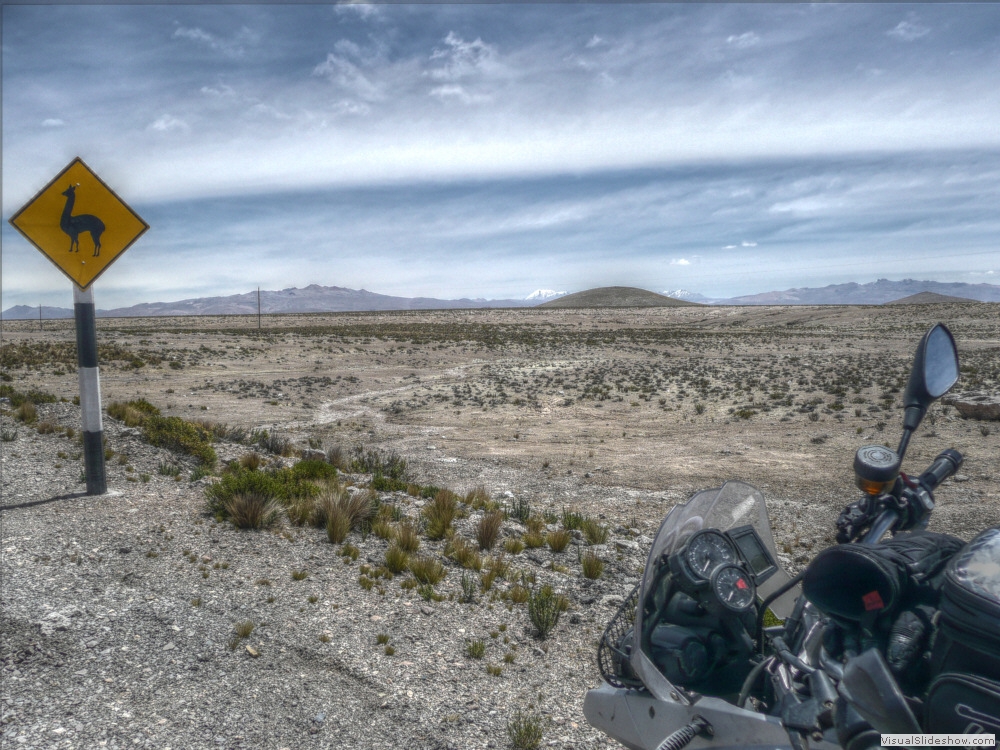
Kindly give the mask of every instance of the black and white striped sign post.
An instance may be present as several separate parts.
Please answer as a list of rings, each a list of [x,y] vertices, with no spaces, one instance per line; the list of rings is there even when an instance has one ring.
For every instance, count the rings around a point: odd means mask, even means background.
[[[85,290],[74,284],[74,308],[76,327],[79,384],[86,483],[88,495],[101,495],[107,492],[103,439],[103,429],[97,344],[95,305],[92,285]]]
[[[74,283],[74,302],[86,485],[89,496],[107,494],[106,482],[94,298],[91,284],[148,229],[149,225],[120,198],[78,157],[59,173],[10,219],[10,224],[51,261]],[[81,236],[89,237],[81,249]]]

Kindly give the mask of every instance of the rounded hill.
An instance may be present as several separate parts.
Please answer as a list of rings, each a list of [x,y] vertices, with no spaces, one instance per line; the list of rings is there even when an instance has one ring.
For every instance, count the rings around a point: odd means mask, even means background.
[[[537,306],[543,308],[603,308],[626,307],[653,307],[696,306],[698,304],[673,298],[638,288],[630,287],[611,286],[582,291],[555,299]]]
[[[885,303],[889,305],[922,304],[963,303],[978,302],[978,300],[941,294],[933,292],[925,291]]]

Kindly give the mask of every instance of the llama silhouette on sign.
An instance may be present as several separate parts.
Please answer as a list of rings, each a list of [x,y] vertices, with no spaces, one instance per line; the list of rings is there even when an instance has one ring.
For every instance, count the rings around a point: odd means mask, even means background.
[[[85,232],[89,232],[94,244],[94,257],[100,256],[101,236],[105,229],[105,225],[98,217],[88,214],[71,215],[75,200],[75,192],[77,185],[71,185],[62,193],[66,198],[66,203],[60,218],[60,229],[70,237],[71,242],[69,252],[79,251],[79,234]]]

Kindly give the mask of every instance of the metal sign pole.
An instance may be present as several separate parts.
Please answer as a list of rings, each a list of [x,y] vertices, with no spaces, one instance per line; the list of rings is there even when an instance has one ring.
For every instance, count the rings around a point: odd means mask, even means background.
[[[74,306],[78,359],[78,370],[86,482],[88,495],[101,495],[107,493],[103,440],[103,430],[97,346],[95,305],[92,285],[85,290],[74,284]]]

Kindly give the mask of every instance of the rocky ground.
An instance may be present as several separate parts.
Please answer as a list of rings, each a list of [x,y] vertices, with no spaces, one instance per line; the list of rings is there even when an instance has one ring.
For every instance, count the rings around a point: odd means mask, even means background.
[[[905,308],[687,308],[647,311],[467,311],[274,318],[260,334],[244,318],[100,321],[103,403],[144,397],[169,414],[283,436],[300,450],[365,447],[405,456],[412,482],[467,492],[481,485],[501,504],[527,501],[555,527],[567,508],[598,520],[611,531],[605,544],[589,545],[579,534],[561,554],[544,547],[510,555],[511,572],[471,603],[460,602],[462,567],[443,557],[444,543],[422,540],[422,551],[445,561],[448,572],[431,601],[401,586],[402,576],[364,588],[362,567],[382,564],[387,543],[374,535],[349,537],[360,555],[353,561],[320,530],[285,523],[269,531],[240,531],[206,513],[205,491],[220,471],[202,477],[191,459],[146,444],[137,430],[106,416],[108,495],[83,495],[72,328],[65,323],[4,324],[3,384],[21,393],[36,389],[68,400],[38,405],[34,423],[20,422],[9,403],[0,416],[3,482],[0,738],[4,747],[121,748],[508,747],[507,724],[518,709],[540,718],[544,746],[584,748],[614,745],[582,719],[582,693],[598,681],[594,645],[614,609],[636,581],[652,534],[665,511],[694,491],[735,477],[764,490],[783,562],[795,570],[831,541],[836,513],[855,496],[850,469],[854,448],[869,441],[896,445],[900,391],[917,339],[935,319],[948,322],[961,346],[964,387],[996,393],[1000,320],[993,305],[936,305]],[[954,406],[937,405],[913,441],[906,467],[916,472],[944,447],[956,447],[968,458],[961,474],[941,487],[932,527],[968,538],[1000,517],[1000,423],[963,417]],[[502,597],[520,577],[550,584],[570,602],[554,632],[540,640],[523,605]],[[232,439],[216,442],[220,467],[252,449]],[[382,497],[417,518],[423,499],[399,491]],[[596,581],[582,576],[582,552],[595,552],[606,565]],[[469,509],[456,531],[469,540],[481,512]],[[371,476],[359,473],[341,477],[361,491]],[[525,529],[509,519],[502,537],[520,537]],[[466,655],[469,642],[485,643],[481,660]],[[234,635],[243,622],[254,626],[244,639]]]

